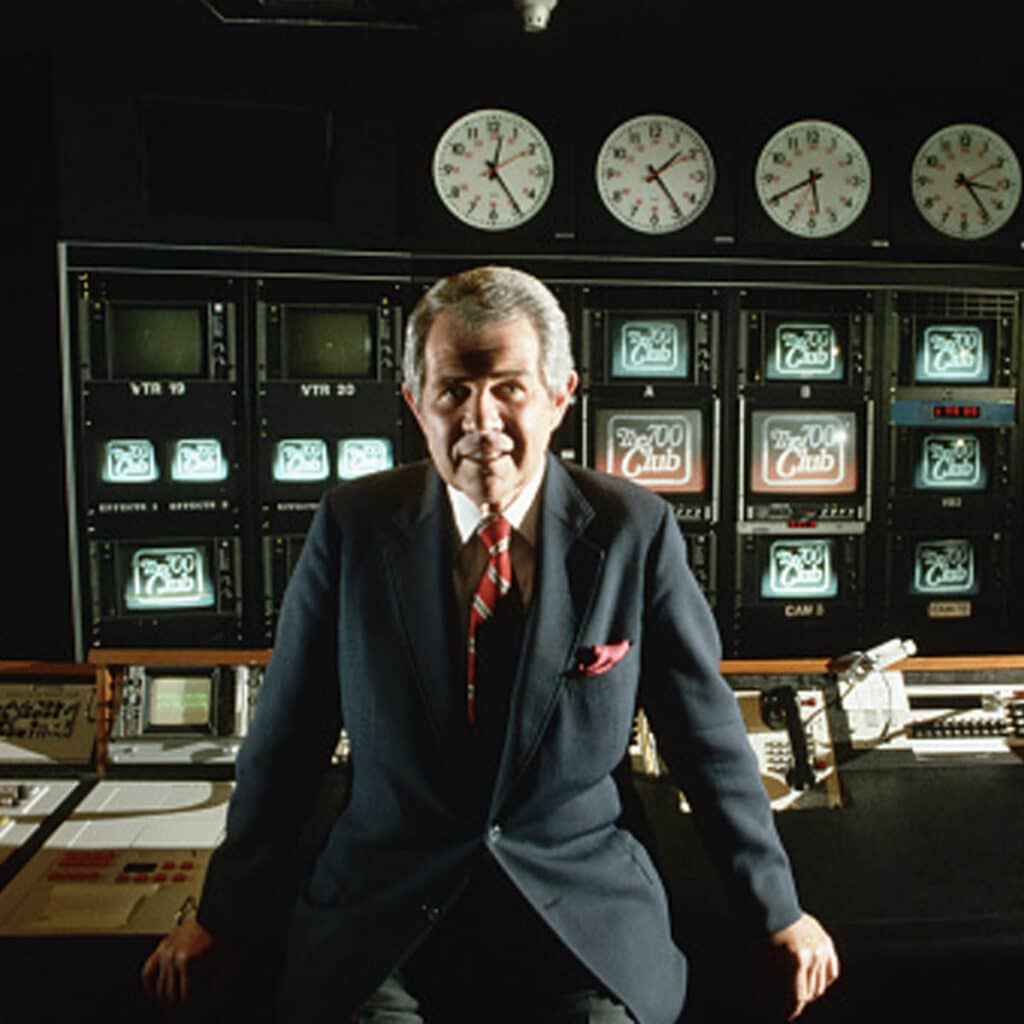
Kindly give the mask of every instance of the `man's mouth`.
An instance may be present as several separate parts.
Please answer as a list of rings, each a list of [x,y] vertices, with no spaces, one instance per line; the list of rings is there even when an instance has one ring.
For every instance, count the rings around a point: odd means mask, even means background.
[[[482,465],[490,465],[507,456],[511,455],[514,449],[512,440],[504,435],[489,435],[475,434],[463,437],[455,444],[454,453],[457,461],[466,460]]]

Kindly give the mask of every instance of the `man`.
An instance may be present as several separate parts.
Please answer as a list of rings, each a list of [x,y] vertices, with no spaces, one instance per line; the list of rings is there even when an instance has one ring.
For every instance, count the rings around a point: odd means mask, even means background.
[[[839,969],[832,942],[817,921],[802,912],[734,697],[718,672],[720,651],[713,619],[686,564],[683,540],[667,504],[639,487],[556,461],[546,450],[576,388],[565,317],[551,293],[534,277],[487,266],[440,281],[421,299],[408,324],[403,393],[425,436],[431,460],[347,484],[325,496],[288,589],[254,727],[241,753],[226,840],[213,859],[198,914],[161,943],[144,967],[146,985],[170,1005],[189,997],[198,965],[257,930],[262,898],[289,849],[344,724],[351,742],[351,796],[332,828],[291,917],[279,1013],[284,1020],[334,1021],[583,1020],[673,1024],[682,1008],[687,965],[671,940],[665,891],[643,847],[617,824],[622,809],[612,773],[624,758],[637,706],[644,706],[675,779],[683,787],[746,925],[783,955],[793,1016],[828,987]]]

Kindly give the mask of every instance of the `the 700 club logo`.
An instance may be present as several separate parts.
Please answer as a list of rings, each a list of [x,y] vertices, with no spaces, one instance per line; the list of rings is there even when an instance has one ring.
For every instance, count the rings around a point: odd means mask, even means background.
[[[132,570],[126,602],[128,608],[175,605],[190,606],[205,606],[213,603],[213,595],[206,581],[203,552],[200,548],[183,546],[171,548],[141,548],[134,552],[132,559]]]
[[[783,323],[776,327],[773,357],[775,375],[779,377],[812,377],[832,378],[841,370],[838,361],[840,352],[835,329],[831,324],[795,323]]]
[[[701,454],[701,415],[698,409],[673,411],[634,413],[612,413],[599,416],[599,435],[604,437],[604,463],[599,469],[656,490],[667,492],[700,492],[704,486],[704,469]]]
[[[977,585],[975,573],[974,550],[972,543],[965,539],[951,539],[919,542],[915,548],[913,584],[913,591],[923,594],[962,594],[975,592]]]
[[[923,441],[923,460],[921,468],[921,486],[932,488],[954,488],[967,489],[981,487],[984,482],[980,440],[969,434],[929,434]]]
[[[983,331],[977,325],[935,325],[925,328],[924,335],[922,377],[927,380],[984,381],[987,377]]]
[[[856,488],[856,465],[853,457],[855,425],[854,414],[845,412],[828,412],[778,413],[761,411],[753,413],[752,421],[755,449],[760,455],[752,461],[752,490],[757,491],[813,489],[844,493],[852,491]]]
[[[832,567],[831,548],[829,542],[822,540],[776,540],[770,546],[767,579],[762,588],[762,596],[774,598],[832,597],[838,593],[838,582]]]

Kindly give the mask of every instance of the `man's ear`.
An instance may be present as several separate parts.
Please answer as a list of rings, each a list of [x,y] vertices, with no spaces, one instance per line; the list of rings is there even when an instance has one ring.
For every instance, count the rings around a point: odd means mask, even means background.
[[[552,423],[552,430],[560,426],[570,405],[578,384],[578,376],[575,370],[569,372],[564,389],[554,398],[554,409]]]
[[[414,397],[407,384],[404,381],[401,385],[401,393],[406,403],[413,415],[422,430],[423,426],[418,406]]]

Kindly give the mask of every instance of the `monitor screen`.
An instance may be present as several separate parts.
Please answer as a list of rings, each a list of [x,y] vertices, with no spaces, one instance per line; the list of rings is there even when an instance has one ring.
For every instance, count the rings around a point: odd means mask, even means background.
[[[140,612],[213,607],[216,602],[208,549],[205,544],[182,544],[129,547],[126,576],[123,582],[124,603],[126,610]]]
[[[213,678],[208,675],[150,675],[146,695],[146,730],[165,730],[208,731],[210,727],[213,697]]]
[[[858,485],[857,442],[857,421],[855,412],[842,410],[816,411],[760,409],[751,412],[748,468],[751,492],[760,495],[824,494],[835,495],[856,493]]]
[[[327,442],[319,438],[286,438],[276,441],[272,462],[272,479],[279,483],[307,483],[328,480],[331,471],[329,452]]]
[[[921,540],[915,544],[909,590],[912,595],[937,598],[955,596],[968,596],[978,594],[980,587],[974,542],[968,538]]]
[[[944,322],[918,322],[912,383],[924,385],[960,384],[969,385],[986,385],[991,383],[993,367],[993,336],[990,326],[984,322]]]
[[[183,438],[173,441],[171,459],[171,479],[176,482],[191,483],[220,482],[228,477],[228,464],[221,441],[216,438]]]
[[[990,452],[980,433],[961,431],[917,431],[914,438],[915,454],[913,466],[913,489],[918,491],[977,492],[986,490],[989,483]]]
[[[163,307],[144,305],[136,306],[112,303],[107,311],[110,349],[110,373],[113,378],[151,378],[156,377],[185,378],[202,376],[205,371],[205,342],[202,310],[197,306]]]
[[[338,442],[338,452],[337,473],[340,480],[348,480],[390,469],[394,466],[393,443],[389,438],[344,438]]]
[[[593,467],[599,470],[635,482],[658,492],[674,494],[704,494],[707,475],[703,414],[700,409],[620,410],[597,409],[595,415]]]
[[[686,317],[658,316],[611,316],[609,320],[609,362],[608,373],[610,381],[652,378],[675,382],[688,382],[692,379],[690,322]]]
[[[367,378],[373,376],[373,344],[370,314],[364,311],[288,306],[282,313],[282,375],[288,379]]]
[[[802,316],[798,317],[765,317],[764,379],[769,382],[810,381],[842,382],[846,375],[846,339],[841,332],[841,320]]]
[[[159,479],[160,474],[155,446],[152,441],[142,438],[112,438],[101,443],[100,454],[100,478],[104,483],[117,484],[143,484],[152,483]]]
[[[834,539],[826,537],[799,537],[773,539],[763,550],[767,552],[766,563],[762,566],[760,580],[760,595],[762,599],[791,601],[797,599],[835,598],[839,592],[839,583],[834,552]]]

